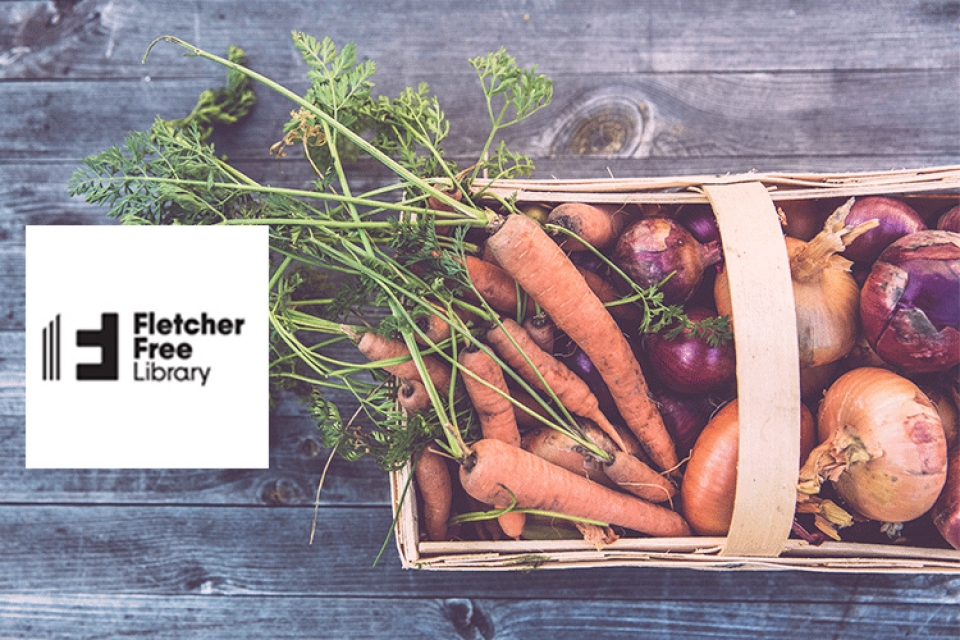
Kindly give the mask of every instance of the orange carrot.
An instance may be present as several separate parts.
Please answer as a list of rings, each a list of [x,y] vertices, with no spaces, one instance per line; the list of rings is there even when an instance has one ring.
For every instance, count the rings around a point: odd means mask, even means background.
[[[609,303],[617,300],[622,297],[616,290],[614,286],[598,274],[582,267],[577,266],[578,270],[596,296],[604,303]],[[634,329],[638,326],[641,319],[640,309],[631,304],[619,304],[606,307],[607,311],[620,323],[626,328]]]
[[[542,426],[533,429],[522,436],[522,448],[546,460],[571,472],[608,487],[615,488],[616,484],[606,475],[603,463],[586,451],[584,447],[565,434],[553,428]]]
[[[556,326],[581,347],[603,378],[624,420],[650,454],[651,459],[663,470],[676,468],[678,460],[674,444],[655,405],[649,397],[647,384],[633,351],[613,318],[587,284],[572,262],[536,222],[522,215],[510,215],[487,241],[502,266],[552,319]]]
[[[411,358],[409,349],[403,343],[389,339],[373,332],[367,332],[362,335],[357,343],[358,349],[372,362],[377,362],[383,360],[390,360],[402,357]],[[450,368],[440,360],[429,355],[424,355],[423,359],[428,374],[434,385],[441,393],[449,388],[451,377]],[[397,364],[385,365],[384,369],[397,377],[422,382],[420,374],[412,359]]]
[[[425,529],[429,540],[440,541],[447,539],[448,525],[452,502],[452,478],[444,457],[432,450],[429,446],[424,449],[415,467],[414,475],[417,487],[419,491],[422,503]]]
[[[501,366],[489,354],[472,344],[461,351],[457,361],[464,370],[463,380],[468,395],[479,418],[483,438],[495,439],[518,448],[521,442],[520,434],[514,415],[513,405],[507,397],[509,393]],[[505,534],[518,540],[523,532],[526,514],[515,512],[508,512],[498,517],[499,523]],[[508,503],[494,503],[495,508],[509,507]]]
[[[503,394],[509,395],[503,372],[498,363],[483,350],[474,345],[461,350],[458,360],[460,366],[465,370],[463,376],[464,385],[480,421],[481,429],[484,438],[494,438],[515,446],[520,446],[520,436],[514,414],[513,404]]]
[[[513,447],[496,440],[483,439],[473,444],[471,452],[462,462],[459,473],[463,488],[477,500],[491,504],[508,503],[515,497],[518,508],[537,509],[560,513],[570,516],[596,520],[655,536],[677,537],[690,535],[690,528],[678,513],[628,494],[612,490],[550,463],[520,448]]]
[[[451,336],[451,328],[447,320],[436,313],[431,312],[419,316],[414,320],[417,326],[433,344],[437,344],[447,339]],[[429,343],[417,333],[416,338],[417,342],[423,345],[427,345]]]
[[[630,454],[623,451],[618,451],[613,454],[613,458],[604,468],[605,474],[620,487],[639,497],[652,502],[664,502],[676,495],[676,486],[666,478],[652,469],[637,458]]]
[[[522,389],[511,387],[511,397],[518,403],[530,410],[535,414],[543,417],[548,420],[550,419],[549,415],[546,411],[532,396]],[[521,431],[544,425],[543,422],[532,415],[527,411],[514,405],[514,413],[517,424]]]
[[[586,383],[561,362],[538,347],[526,331],[514,321],[508,318],[503,320],[503,328],[493,327],[486,334],[487,341],[504,361],[508,364],[527,382],[543,391],[547,390],[544,383],[552,390],[561,404],[571,413],[592,420],[622,449],[626,446],[613,426],[600,411],[598,400]]]
[[[473,256],[466,256],[465,265],[470,279],[482,299],[486,301],[495,311],[512,317],[516,317],[521,300],[519,296],[520,291],[514,279],[501,268],[496,265]]]
[[[546,222],[565,228],[579,236],[592,246],[601,250],[611,247],[616,241],[625,225],[627,216],[622,207],[611,205],[594,205],[576,202],[570,202],[556,206],[548,216]],[[583,251],[587,248],[578,240],[560,233],[556,240],[565,251]]]
[[[429,395],[423,383],[418,381],[405,379],[402,382],[398,390],[397,401],[406,412],[411,415],[424,410],[430,405],[430,400]]]

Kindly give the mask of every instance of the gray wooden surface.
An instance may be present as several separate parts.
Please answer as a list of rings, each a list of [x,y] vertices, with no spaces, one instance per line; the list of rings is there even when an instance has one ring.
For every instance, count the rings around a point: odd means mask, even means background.
[[[291,28],[357,45],[361,55],[378,61],[377,90],[392,94],[412,83],[429,81],[454,125],[448,150],[465,158],[477,152],[484,116],[467,59],[504,46],[524,65],[535,64],[556,81],[554,105],[508,135],[513,145],[537,158],[538,176],[600,177],[780,170],[868,170],[960,163],[960,3],[949,1],[592,2],[588,0],[334,2],[0,1],[0,637],[397,637],[490,638],[641,637],[960,638],[960,577],[670,570],[604,569],[516,573],[427,573],[401,570],[392,543],[378,567],[370,566],[391,525],[386,477],[371,464],[334,462],[322,497],[316,542],[308,545],[316,484],[326,457],[311,423],[292,402],[281,403],[272,414],[270,469],[262,471],[37,471],[24,469],[24,226],[30,224],[106,224],[103,211],[67,196],[66,179],[84,156],[120,142],[127,131],[148,128],[155,116],[178,117],[190,109],[199,91],[222,82],[222,70],[162,45],[141,65],[144,49],[155,36],[172,33],[220,54],[232,43],[246,48],[252,66],[298,90],[306,86],[303,66],[288,39]],[[261,182],[300,186],[311,179],[307,166],[293,157],[279,164],[267,155],[291,107],[261,88],[255,113],[217,147]],[[360,165],[372,182],[383,176],[374,166]]]

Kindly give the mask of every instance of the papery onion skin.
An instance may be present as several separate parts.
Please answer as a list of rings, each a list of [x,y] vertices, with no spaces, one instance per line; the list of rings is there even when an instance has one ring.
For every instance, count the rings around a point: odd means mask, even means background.
[[[722,536],[728,533],[734,507],[739,453],[739,426],[738,403],[736,399],[723,407],[713,416],[696,441],[681,484],[681,502],[684,516],[693,531],[699,535],[709,535]],[[816,429],[812,415],[805,405],[801,405],[801,452],[800,463],[814,446],[816,439]]]
[[[719,243],[702,245],[678,222],[665,218],[643,218],[629,225],[620,236],[612,255],[614,262],[642,288],[649,288],[663,283],[659,290],[663,293],[664,304],[677,304],[685,302],[694,292],[702,279],[704,268],[721,260]]]
[[[812,453],[800,477],[814,466],[824,470],[839,494],[850,506],[865,517],[882,522],[906,522],[920,517],[932,507],[946,480],[946,442],[941,420],[935,406],[911,380],[883,368],[861,367],[844,374],[828,389],[819,408],[817,422],[821,445]]]
[[[865,336],[874,350],[882,359],[909,374],[940,372],[960,364],[960,234],[936,230],[926,230],[901,238],[887,248],[874,265],[862,288],[860,299],[860,316]]]
[[[903,202],[889,197],[875,196],[856,200],[846,218],[847,224],[854,226],[874,218],[881,222],[879,226],[868,231],[851,242],[843,251],[843,256],[856,263],[871,264],[877,259],[883,250],[899,238],[927,228],[917,211]]]
[[[939,230],[943,230],[956,233],[960,233],[960,205],[959,205],[952,208],[939,217],[936,228]]]
[[[646,343],[651,367],[658,380],[667,387],[679,393],[702,394],[714,392],[727,385],[735,379],[736,369],[734,342],[730,340],[719,346],[711,346],[706,337],[697,336],[691,329],[685,328],[675,338],[667,338],[663,332],[649,335]],[[717,316],[708,310],[701,308],[687,308],[686,315],[691,322],[696,323]]]
[[[792,278],[797,324],[800,364],[802,368],[820,366],[843,358],[854,348],[859,330],[859,288],[848,269],[849,261],[835,255],[830,257],[826,266],[815,281]],[[721,270],[717,275],[714,288],[714,296],[718,313],[722,315],[728,315],[733,324],[734,318],[726,270]],[[807,243],[791,237],[785,237],[788,256],[792,261],[803,249]]]
[[[960,447],[955,447],[950,452],[948,459],[948,466],[947,477],[943,489],[931,511],[931,515],[934,525],[946,541],[954,548],[960,550]]]

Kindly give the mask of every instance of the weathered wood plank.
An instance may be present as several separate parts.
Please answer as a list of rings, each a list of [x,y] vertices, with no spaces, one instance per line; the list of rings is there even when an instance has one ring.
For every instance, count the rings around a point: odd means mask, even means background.
[[[199,504],[282,505],[310,505],[314,503],[317,485],[330,452],[320,444],[315,424],[308,417],[271,415],[269,470],[189,470],[181,469],[159,470],[25,470],[25,422],[21,411],[20,415],[0,416],[0,484],[3,488],[3,501],[24,503]],[[321,495],[321,504],[358,505],[386,505],[389,501],[388,476],[368,459],[350,463],[337,456],[330,466]],[[350,406],[350,398],[341,398],[343,406]]]
[[[208,1],[186,7],[170,0],[113,2],[85,0],[72,3],[25,1],[0,3],[0,77],[134,78],[206,75],[168,46],[153,52],[149,68],[139,64],[149,41],[160,35],[172,34],[219,53],[232,43],[245,47],[258,69],[282,69],[282,77],[290,77],[302,64],[288,40],[291,29],[334,38],[337,43],[357,42],[361,55],[380,61],[389,75],[409,74],[416,68],[437,69],[504,46],[524,64],[539,63],[546,72],[573,70],[584,73],[845,69],[914,69],[957,68],[960,63],[956,25],[960,12],[955,3],[942,1],[873,2],[868,12],[858,5],[817,2],[716,3],[706,0],[679,2],[593,2],[575,1],[499,3],[393,1],[378,3],[375,11],[366,3],[319,2],[308,5],[287,0],[266,5]]]
[[[47,595],[0,596],[0,611],[6,631],[16,636],[72,638],[93,636],[111,638],[138,636],[173,639],[222,637],[241,638],[376,638],[462,638],[470,640],[603,637],[608,638],[634,638],[648,633],[667,640],[712,639],[755,637],[805,640],[811,637],[844,637],[852,640],[901,637],[956,638],[957,612],[948,605],[860,605],[845,608],[834,603],[794,606],[759,604],[633,602],[621,598],[605,600],[518,600],[458,598],[316,597],[295,598],[231,597],[183,597],[167,598],[89,594],[58,597]]]
[[[704,572],[690,569],[616,568],[513,572],[427,572],[401,569],[392,541],[377,567],[372,566],[391,524],[389,508],[321,508],[313,546],[308,543],[313,513],[311,508],[116,506],[0,505],[0,534],[5,550],[0,556],[0,594],[53,597],[88,594],[129,594],[162,596],[225,595],[305,597],[354,595],[411,598],[460,596],[528,599],[546,596],[571,601],[627,600],[659,604],[657,608],[681,607],[683,602],[699,605],[707,603],[777,604],[784,616],[810,602],[838,608],[825,616],[843,619],[843,609],[860,605],[927,604],[952,608],[951,616],[960,614],[960,578],[940,575],[878,575],[748,571]],[[894,620],[878,609],[878,620]]]
[[[554,104],[504,135],[511,147],[534,157],[598,155],[643,158],[679,157],[750,158],[858,156],[957,156],[956,141],[960,136],[960,74],[952,70],[905,72],[730,73],[555,75]],[[76,160],[121,142],[127,131],[148,129],[156,115],[171,119],[186,114],[209,83],[193,80],[97,82],[76,81],[4,83],[0,87],[0,157],[11,160]],[[468,77],[435,71],[423,74],[449,115],[452,132],[445,149],[454,157],[477,157],[488,131],[482,96]],[[234,129],[218,150],[235,159],[268,157],[268,147],[282,137],[282,127],[292,107],[284,98],[260,88],[260,100],[249,120]],[[403,86],[385,83],[380,89],[394,96]],[[297,80],[290,89],[305,91],[305,82]]]

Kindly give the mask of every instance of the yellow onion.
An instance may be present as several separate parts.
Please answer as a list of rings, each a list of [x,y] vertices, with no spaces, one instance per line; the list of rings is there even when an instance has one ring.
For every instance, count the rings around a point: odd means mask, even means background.
[[[936,408],[916,384],[904,377],[883,368],[863,367],[845,373],[827,390],[819,408],[817,422],[821,443],[808,457],[800,473],[800,491],[810,494],[818,493],[823,481],[830,481],[847,504],[865,517],[882,522],[900,523],[920,517],[932,507],[944,485],[947,468],[947,446],[941,419]]]
[[[703,535],[726,535],[729,529],[734,507],[739,453],[739,419],[738,400],[734,399],[719,410],[710,420],[697,439],[690,456],[681,485],[681,502],[684,517],[696,534]],[[804,459],[816,443],[816,433],[813,416],[806,406],[801,403],[801,457],[797,464]]]
[[[801,368],[823,365],[841,359],[852,349],[857,339],[859,327],[859,288],[850,270],[851,262],[837,254],[856,238],[877,225],[876,219],[851,228],[845,225],[845,218],[853,203],[852,198],[828,217],[821,232],[808,242],[785,236],[791,272],[796,311],[800,364]],[[720,315],[728,315],[733,322],[733,313],[725,269],[717,275],[714,290],[717,309]]]

